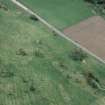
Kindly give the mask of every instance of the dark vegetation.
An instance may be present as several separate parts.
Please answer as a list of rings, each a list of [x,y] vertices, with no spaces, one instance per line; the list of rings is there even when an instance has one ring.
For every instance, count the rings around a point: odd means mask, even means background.
[[[30,19],[34,21],[38,21],[38,18],[33,15],[32,16],[31,14]]]
[[[84,0],[87,2],[93,5],[94,10],[101,15],[105,15],[105,0]]]
[[[1,3],[0,4],[0,9],[2,9],[6,11],[8,11],[8,10],[7,6]]]
[[[56,36],[57,36],[57,33],[54,31],[52,31],[53,35]]]
[[[3,78],[8,77],[13,77],[14,75],[14,73],[10,71],[4,71],[0,72],[0,77],[5,77]]]
[[[20,48],[16,53],[17,55],[26,56],[28,55],[24,49]]]
[[[71,58],[76,61],[82,61],[87,58],[87,54],[80,49],[74,49],[70,55]]]
[[[90,3],[101,4],[99,5],[105,4],[105,0],[85,0],[85,1]]]
[[[96,81],[98,83],[100,83],[99,79],[91,72],[87,72],[85,73],[84,74],[84,75],[88,84],[93,88],[97,89]]]
[[[0,68],[0,76],[1,78],[10,78],[15,76],[14,69],[17,69],[12,64],[7,64],[6,65],[3,63],[0,65],[2,67]],[[2,66],[1,65],[2,65]]]
[[[67,69],[67,66],[63,63],[65,62],[60,62],[59,65],[61,68],[66,69]]]
[[[42,51],[38,48],[35,50],[35,56],[38,57],[44,57],[44,55]]]
[[[31,93],[32,92],[36,91],[36,90],[35,86],[31,85],[30,88]]]

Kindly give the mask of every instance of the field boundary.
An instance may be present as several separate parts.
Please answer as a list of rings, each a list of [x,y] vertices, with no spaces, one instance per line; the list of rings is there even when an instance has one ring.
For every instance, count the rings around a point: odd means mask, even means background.
[[[70,38],[68,37],[62,32],[50,24],[36,13],[34,12],[30,9],[18,1],[16,0],[10,0],[19,7],[26,11],[28,13],[34,16],[42,23],[46,26],[51,30],[53,31],[51,32],[54,32],[58,35],[64,38],[69,41],[75,45],[79,48],[80,48],[87,53],[95,58],[101,62],[105,64],[105,61],[93,53],[83,46],[79,44]]]

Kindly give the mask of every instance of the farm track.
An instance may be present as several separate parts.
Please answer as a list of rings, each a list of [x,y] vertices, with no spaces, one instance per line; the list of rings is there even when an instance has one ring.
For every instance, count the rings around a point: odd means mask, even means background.
[[[72,43],[86,52],[101,62],[105,64],[105,61],[99,57],[97,56],[93,53],[87,49],[76,42],[70,38],[68,37],[62,32],[50,24],[45,20],[38,15],[38,14],[34,12],[30,9],[28,8],[24,5],[18,1],[16,0],[10,0],[19,7],[21,8],[31,15],[35,16],[39,21],[45,25],[51,30],[53,31],[51,32],[54,32],[58,35],[64,38]]]

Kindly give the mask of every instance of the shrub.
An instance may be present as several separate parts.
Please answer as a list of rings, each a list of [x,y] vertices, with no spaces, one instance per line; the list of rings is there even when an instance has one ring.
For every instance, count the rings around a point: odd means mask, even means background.
[[[31,88],[29,88],[31,92],[37,91],[36,90],[36,89],[34,85],[32,83],[30,87]]]
[[[63,63],[65,62],[59,62],[59,66],[64,69],[67,69],[67,66]]]
[[[57,33],[54,31],[52,31],[53,35],[56,36],[57,36]]]
[[[101,5],[105,4],[105,0],[84,0],[87,2],[94,4],[99,4]]]
[[[42,51],[38,48],[35,50],[35,56],[40,57],[44,57],[44,55]]]
[[[94,76],[94,74],[90,72],[86,72],[85,74],[84,72],[84,75],[88,84],[93,88],[97,88],[97,84],[95,83],[100,83],[99,79],[98,78]]]
[[[30,19],[34,21],[38,21],[38,18],[33,15],[32,16],[31,14]]]
[[[8,11],[8,8],[6,6],[1,3],[0,4],[0,8],[6,11]]]
[[[26,56],[27,54],[24,49],[20,48],[16,53],[17,55]]]
[[[83,61],[87,56],[86,52],[85,54],[81,49],[74,49],[70,55],[71,58],[76,61]]]

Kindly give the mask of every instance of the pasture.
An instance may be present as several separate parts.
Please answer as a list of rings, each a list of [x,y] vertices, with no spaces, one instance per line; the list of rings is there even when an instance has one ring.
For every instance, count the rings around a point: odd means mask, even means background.
[[[75,56],[73,52],[77,49],[74,45],[63,38],[59,36],[55,35],[42,24],[38,21],[31,20],[29,15],[14,5],[11,1],[7,0],[0,0],[0,3],[9,9],[7,11],[1,8],[0,9],[0,105],[70,105],[97,105],[94,103],[102,103],[100,98],[105,97],[105,92],[93,87],[87,83],[87,79],[84,74],[87,72],[91,72],[99,80],[101,85],[104,86],[105,76],[105,65],[98,61],[94,58],[87,54],[82,59],[74,59]]]
[[[42,0],[44,1],[36,0],[19,0],[20,2],[24,4],[31,9],[37,13],[47,21],[51,24],[55,26],[59,29],[63,29],[64,28],[75,24],[80,22],[81,21],[86,19],[91,16],[93,16],[93,14],[91,8],[87,6],[87,4],[82,0]]]

